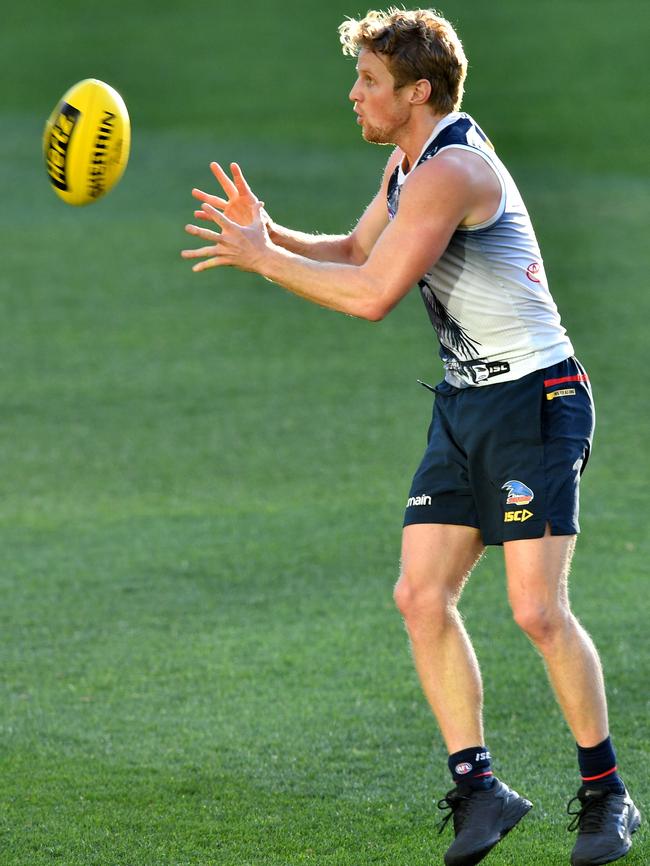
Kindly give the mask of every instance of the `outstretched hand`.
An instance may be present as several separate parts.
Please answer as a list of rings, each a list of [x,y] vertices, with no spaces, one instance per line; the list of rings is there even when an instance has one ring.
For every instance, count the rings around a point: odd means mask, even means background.
[[[192,195],[197,199],[220,211],[229,219],[243,226],[250,225],[254,219],[257,205],[263,205],[251,189],[244,176],[240,167],[237,163],[230,163],[232,180],[218,162],[211,162],[210,168],[215,178],[221,186],[227,198],[210,194],[196,188],[192,189]],[[213,218],[204,211],[196,211],[194,215],[201,219],[209,220]]]
[[[210,242],[208,246],[192,250],[183,250],[180,255],[187,259],[200,258],[204,260],[192,266],[193,272],[224,265],[232,266],[241,270],[261,272],[261,263],[270,242],[268,232],[263,216],[263,202],[256,201],[252,209],[252,219],[249,225],[242,225],[227,216],[208,202],[204,202],[201,211],[195,212],[197,216],[201,214],[201,218],[213,221],[222,231],[217,232],[207,228],[190,224],[184,227],[187,232]]]

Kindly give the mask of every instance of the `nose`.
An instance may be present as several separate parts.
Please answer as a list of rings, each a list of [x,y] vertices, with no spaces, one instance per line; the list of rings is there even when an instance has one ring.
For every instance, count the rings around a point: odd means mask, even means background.
[[[361,101],[359,99],[358,87],[359,81],[357,79],[349,93],[349,97],[350,101],[355,102]]]

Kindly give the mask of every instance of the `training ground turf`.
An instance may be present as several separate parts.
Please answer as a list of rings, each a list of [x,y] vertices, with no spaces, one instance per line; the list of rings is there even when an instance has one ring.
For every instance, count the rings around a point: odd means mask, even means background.
[[[364,12],[368,4],[334,2],[89,3],[39,1],[3,9],[0,37],[4,91],[0,102],[1,364],[0,866],[428,866],[439,863],[450,836],[437,836],[435,800],[449,788],[444,750],[412,671],[405,633],[391,600],[404,500],[424,443],[431,400],[415,380],[440,377],[432,333],[415,293],[379,326],[357,321],[300,302],[258,278],[224,270],[195,275],[177,253],[192,242],[182,228],[192,217],[191,186],[209,184],[208,161],[238,159],[275,219],[307,230],[346,231],[374,192],[388,150],[363,144],[346,99],[355,63],[339,55],[335,28],[344,15]],[[624,777],[643,812],[648,815],[648,326],[649,316],[647,25],[642,2],[450,2],[441,8],[459,25],[471,62],[466,102],[520,182],[537,227],[552,287],[580,357],[591,372],[599,412],[595,450],[583,483],[582,536],[572,575],[574,607],[599,644],[608,680],[612,728]],[[485,862],[498,866],[554,866],[568,862],[565,803],[578,786],[573,744],[550,694],[540,660],[510,620],[499,551],[492,550],[475,573],[461,605],[482,663],[486,686],[486,727],[498,774],[535,802],[535,810]],[[43,122],[66,87],[88,76],[106,79],[125,95],[133,120],[132,160],[118,189],[88,209],[66,208],[50,190],[39,150]],[[627,866],[650,862],[646,830],[642,827]]]

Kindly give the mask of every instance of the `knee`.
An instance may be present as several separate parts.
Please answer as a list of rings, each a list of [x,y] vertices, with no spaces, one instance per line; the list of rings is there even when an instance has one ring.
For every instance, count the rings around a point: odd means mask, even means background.
[[[396,584],[393,591],[393,598],[396,606],[403,617],[406,617],[410,610],[414,607],[415,597],[416,594],[413,586],[404,575],[401,575]]]
[[[404,619],[408,627],[416,627],[419,622],[425,622],[429,628],[437,625],[441,627],[447,622],[455,607],[454,600],[443,590],[436,586],[421,583],[402,573],[395,587],[393,595],[396,606]]]
[[[513,615],[516,623],[535,645],[542,646],[553,642],[557,635],[566,628],[571,619],[571,612],[566,608],[559,606],[549,607],[542,604],[527,601],[513,608]]]

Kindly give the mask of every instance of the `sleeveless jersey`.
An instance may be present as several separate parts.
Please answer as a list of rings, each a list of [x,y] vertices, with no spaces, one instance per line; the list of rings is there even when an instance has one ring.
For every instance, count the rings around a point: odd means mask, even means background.
[[[514,181],[480,128],[470,116],[461,112],[454,112],[441,119],[426,143],[414,168],[447,148],[460,148],[478,154],[491,166],[500,182],[502,194],[498,209],[490,219],[478,225],[456,229],[445,252],[419,282],[420,291],[431,322],[437,334],[447,382],[456,387],[480,386],[518,378],[561,361],[573,355],[573,347],[561,323],[557,308],[549,291],[539,247],[528,213]],[[388,212],[391,219],[397,214],[401,186],[408,176],[400,163],[390,178],[388,189]]]

